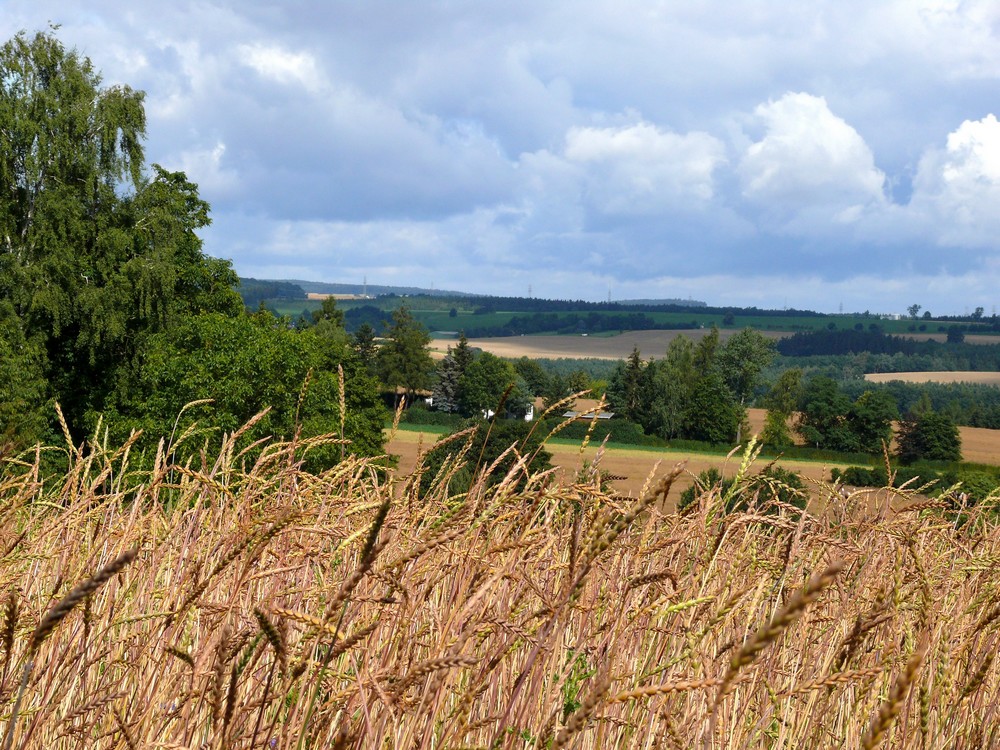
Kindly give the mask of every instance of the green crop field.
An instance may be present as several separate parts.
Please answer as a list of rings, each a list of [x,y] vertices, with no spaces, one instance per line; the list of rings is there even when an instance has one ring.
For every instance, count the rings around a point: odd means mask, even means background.
[[[714,325],[724,330],[750,327],[764,332],[789,333],[825,330],[870,329],[874,326],[888,334],[941,338],[951,323],[932,320],[887,319],[861,314],[827,315],[823,316],[772,314],[761,312],[723,314],[719,311],[705,312],[692,309],[683,311],[657,311],[640,313],[656,324],[671,329],[709,328]],[[337,305],[345,311],[362,307],[374,307],[383,311],[385,319],[401,304],[407,304],[415,318],[431,332],[477,331],[486,328],[496,329],[507,325],[515,318],[532,318],[537,312],[494,310],[482,311],[480,306],[489,304],[489,298],[455,298],[422,296],[408,297],[393,296],[362,300],[340,300]],[[525,334],[554,333],[571,325],[569,316],[574,315],[581,319],[628,315],[633,310],[581,309],[575,310],[560,310],[547,313],[555,321],[553,329]],[[266,302],[279,315],[297,318],[304,312],[318,309],[321,303],[315,300],[298,300],[279,299]],[[977,342],[1000,341],[1000,334],[976,328],[971,334]],[[590,330],[590,335],[613,336],[617,331]],[[456,315],[449,314],[454,308]]]

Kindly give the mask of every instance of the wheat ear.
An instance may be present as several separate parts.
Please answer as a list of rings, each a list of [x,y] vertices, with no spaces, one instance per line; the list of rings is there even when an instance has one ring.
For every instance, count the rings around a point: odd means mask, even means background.
[[[929,646],[929,639],[925,636],[907,663],[904,669],[897,677],[890,691],[888,698],[881,706],[878,712],[871,722],[869,728],[862,741],[863,750],[873,750],[881,745],[902,707],[911,685],[914,681]]]
[[[12,744],[17,715],[32,668],[36,651],[63,619],[83,600],[94,593],[107,581],[122,570],[135,559],[138,550],[130,550],[99,570],[94,576],[85,580],[72,589],[66,596],[50,609],[42,619],[30,638],[28,650],[28,659],[25,663],[19,688],[8,724],[3,750],[9,750]]]
[[[843,563],[838,561],[832,564],[822,572],[813,576],[808,582],[791,597],[783,608],[742,647],[732,660],[718,692],[713,709],[713,717],[719,705],[732,690],[735,679],[741,670],[752,663],[763,649],[778,638],[783,632],[801,617],[808,605],[815,601],[843,569]]]

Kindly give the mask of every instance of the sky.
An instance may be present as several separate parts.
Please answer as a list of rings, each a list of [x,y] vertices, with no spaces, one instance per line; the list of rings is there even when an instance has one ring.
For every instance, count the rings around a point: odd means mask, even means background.
[[[665,0],[438,0],[241,0],[230,2],[118,0],[0,0],[1,38],[58,24],[57,38],[91,59],[107,85],[125,84],[146,91],[147,161],[185,172],[212,206],[213,224],[202,233],[207,254],[230,259],[243,277],[420,286],[492,294],[578,299],[693,298],[717,305],[902,313],[912,303],[936,314],[959,314],[1000,304],[1000,8],[998,0]]]

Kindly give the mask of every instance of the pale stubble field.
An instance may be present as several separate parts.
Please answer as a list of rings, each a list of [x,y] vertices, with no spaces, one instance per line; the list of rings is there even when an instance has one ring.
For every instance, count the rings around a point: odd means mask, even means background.
[[[654,450],[613,446],[604,449],[599,467],[617,477],[623,477],[612,482],[613,490],[638,498],[652,473],[661,474],[679,462],[684,462],[685,472],[673,486],[667,499],[669,508],[677,501],[681,492],[692,484],[697,473],[713,467],[718,469],[726,476],[732,476],[738,468],[741,456],[727,457],[674,450]],[[1000,465],[1000,430],[960,427],[960,435],[964,460],[974,463]],[[414,467],[419,450],[427,451],[439,437],[436,433],[400,430],[386,450],[400,457],[399,469],[404,475]],[[562,475],[569,480],[582,468],[584,461],[593,462],[600,445],[590,445],[583,451],[577,446],[559,443],[548,445],[554,465],[558,466]],[[847,463],[779,459],[777,463],[783,468],[799,473],[807,483],[829,482],[832,467],[845,468]],[[750,429],[756,434],[762,428],[766,411],[761,409],[749,409]]]

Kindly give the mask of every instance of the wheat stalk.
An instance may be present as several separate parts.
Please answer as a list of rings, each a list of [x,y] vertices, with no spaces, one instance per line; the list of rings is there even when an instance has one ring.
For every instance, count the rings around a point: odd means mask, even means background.
[[[862,746],[864,750],[873,750],[881,745],[901,708],[929,647],[929,639],[925,636],[920,643],[908,661],[903,671],[898,675],[891,688],[887,700],[880,706],[879,710],[869,725],[868,730],[862,739]]]
[[[759,653],[771,643],[777,640],[782,633],[802,616],[807,606],[816,600],[819,596],[834,580],[844,567],[842,562],[834,562],[823,571],[815,575],[789,599],[785,605],[767,624],[757,631],[732,659],[714,702],[713,715],[732,688],[734,680],[741,670],[753,663]]]

